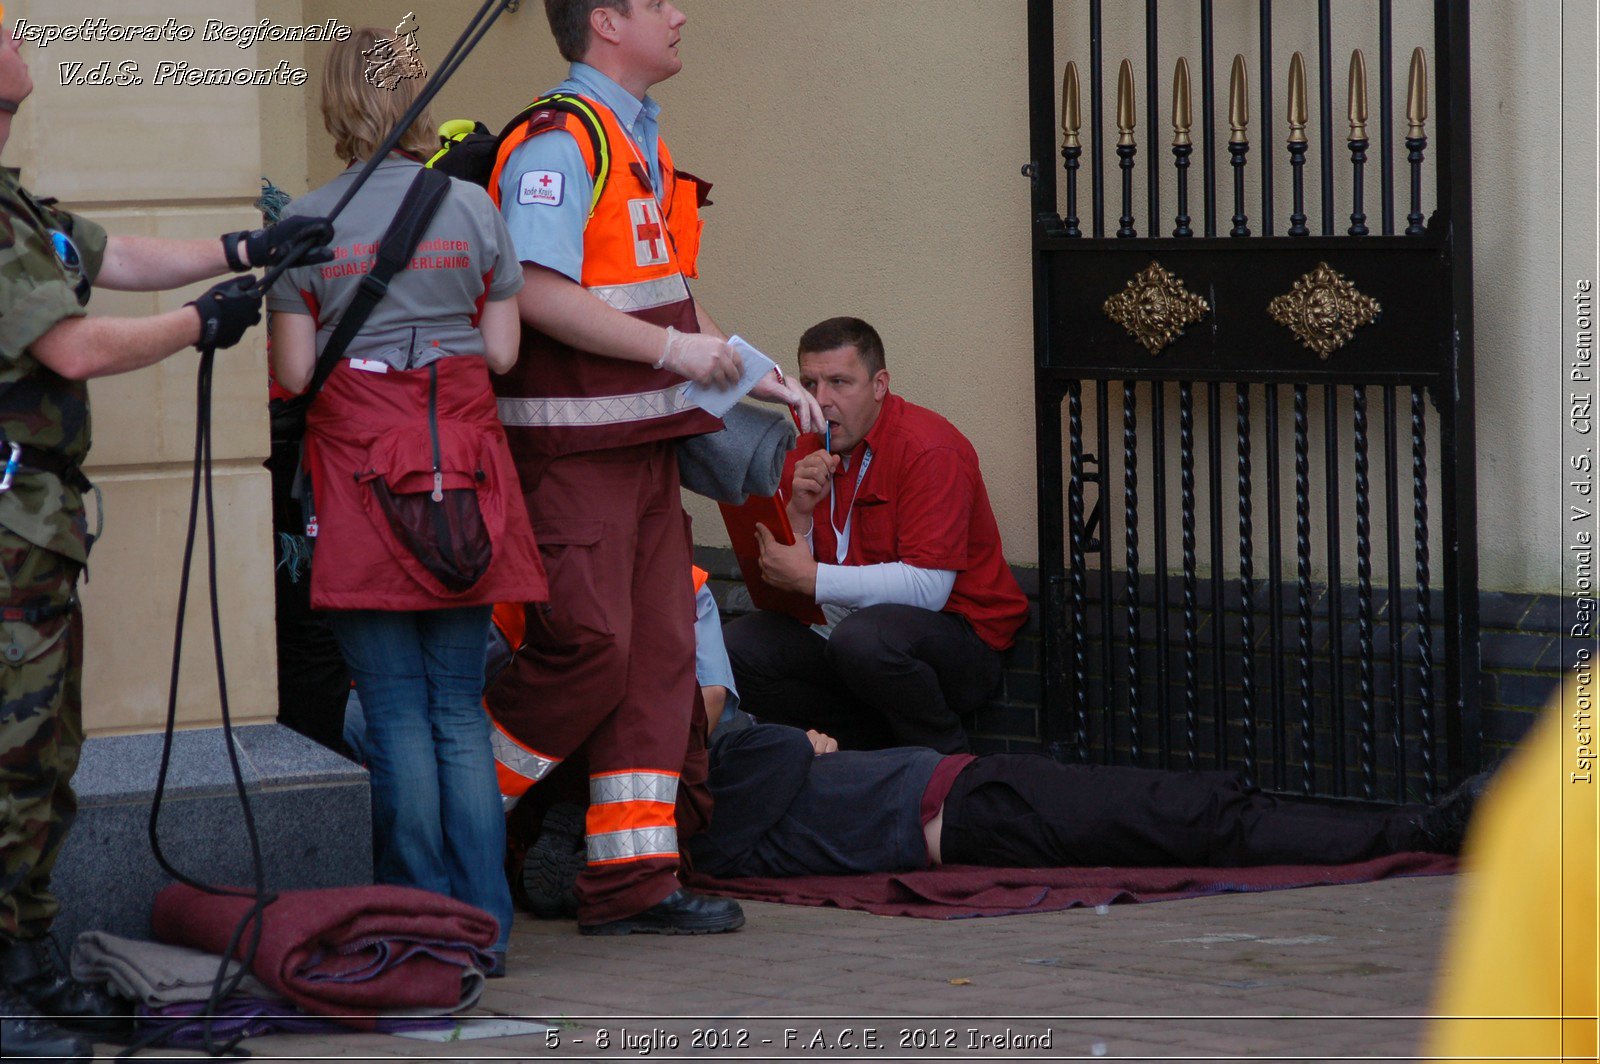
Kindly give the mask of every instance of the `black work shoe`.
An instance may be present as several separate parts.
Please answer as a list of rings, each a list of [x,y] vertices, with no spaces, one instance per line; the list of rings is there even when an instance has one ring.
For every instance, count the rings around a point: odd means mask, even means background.
[[[1485,770],[1467,779],[1418,816],[1416,826],[1428,852],[1455,854],[1460,852],[1465,833],[1476,804],[1486,790],[1492,773]]]
[[[30,1002],[9,988],[0,985],[0,1048],[5,1058],[29,1059],[63,1062],[87,1061],[92,1058],[93,1046],[87,1039],[69,1032],[42,1017]]]
[[[623,935],[637,933],[670,934],[706,934],[732,931],[744,926],[744,915],[738,903],[732,900],[698,895],[681,888],[650,908],[632,916],[600,924],[580,925],[580,932],[586,935]]]
[[[586,866],[585,815],[583,808],[573,803],[556,803],[545,815],[538,838],[526,852],[523,863],[522,887],[530,911],[536,916],[547,919],[574,918],[577,914],[576,879]]]
[[[51,1017],[63,1026],[93,1034],[113,1034],[127,1030],[131,1005],[102,986],[78,981],[69,975],[54,938],[47,936],[39,939],[0,941],[0,983],[42,1015]]]

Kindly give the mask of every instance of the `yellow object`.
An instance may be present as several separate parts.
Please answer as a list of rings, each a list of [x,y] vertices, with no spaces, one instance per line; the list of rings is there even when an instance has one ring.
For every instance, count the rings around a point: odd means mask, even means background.
[[[439,128],[439,134],[442,141],[455,141],[475,130],[475,122],[467,119],[455,119],[443,123]]]
[[[1567,681],[1560,695],[1494,781],[1471,825],[1465,848],[1465,870],[1427,1048],[1429,1060],[1522,1060],[1597,1060],[1597,969],[1600,965],[1600,926],[1597,920],[1597,836],[1600,832],[1600,790],[1596,762],[1596,695],[1600,693],[1592,660]]]

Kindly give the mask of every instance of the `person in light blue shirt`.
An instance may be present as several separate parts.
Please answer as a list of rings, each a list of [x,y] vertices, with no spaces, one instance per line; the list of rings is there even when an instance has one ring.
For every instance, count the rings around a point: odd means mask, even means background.
[[[576,142],[567,134],[551,134],[528,139],[509,156],[500,178],[500,202],[520,260],[538,264],[581,284],[584,232],[595,184]],[[629,93],[609,77],[583,62],[572,63],[569,76],[552,92],[585,96],[607,106],[631,136],[633,150],[643,158],[658,198],[663,192],[659,158],[659,104],[647,94],[642,100]],[[524,174],[546,172],[562,175],[558,202],[519,203],[518,191]]]

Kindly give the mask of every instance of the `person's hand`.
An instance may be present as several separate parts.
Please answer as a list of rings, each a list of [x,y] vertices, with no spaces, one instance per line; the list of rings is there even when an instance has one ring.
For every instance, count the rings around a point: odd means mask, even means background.
[[[839,747],[837,740],[826,734],[813,729],[807,730],[806,734],[812,745],[815,755],[821,755],[838,751]]]
[[[795,380],[781,376],[778,370],[774,370],[759,380],[749,393],[751,397],[761,400],[785,404],[795,411],[802,432],[823,433],[826,421],[816,398]]]
[[[255,285],[255,277],[235,278],[218,283],[195,300],[185,305],[196,308],[200,323],[199,338],[195,346],[203,350],[219,350],[233,346],[239,342],[245,332],[261,320],[262,293]]]
[[[819,449],[799,460],[794,470],[791,485],[790,496],[787,506],[792,524],[797,517],[806,517],[812,514],[819,503],[831,492],[832,476],[839,466],[840,457]]]
[[[817,565],[804,541],[797,538],[793,544],[781,545],[770,530],[758,522],[756,529],[760,567],[763,579],[773,587],[802,594],[809,598],[814,598],[815,592]]]
[[[708,334],[680,332],[668,326],[666,347],[655,368],[665,368],[700,385],[716,388],[727,387],[737,382],[743,374],[742,359],[726,342]]]
[[[334,256],[328,244],[334,235],[331,221],[324,217],[293,216],[267,228],[226,234],[222,239],[230,262],[236,270],[277,266],[293,249],[308,248],[296,261],[295,265],[314,265],[331,261]],[[243,265],[237,260],[235,248],[242,241],[245,251]]]

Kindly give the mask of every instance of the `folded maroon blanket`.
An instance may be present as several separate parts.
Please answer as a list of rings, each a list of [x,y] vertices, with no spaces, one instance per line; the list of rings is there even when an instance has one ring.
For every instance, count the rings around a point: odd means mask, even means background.
[[[839,876],[717,879],[702,875],[692,876],[692,886],[699,891],[744,899],[859,910],[881,915],[950,919],[1056,911],[1075,907],[1182,899],[1215,894],[1367,882],[1386,878],[1450,874],[1456,870],[1457,858],[1437,854],[1403,853],[1354,864],[1323,866],[1267,866],[1244,868],[1066,868],[1048,869],[1002,868],[953,865],[913,872]]]
[[[353,1028],[373,1029],[375,1013],[390,1011],[445,1012],[474,1004],[498,929],[494,917],[470,905],[427,891],[402,886],[379,885],[285,892],[264,911],[261,941],[250,970],[263,982],[306,1012],[334,1016]],[[152,929],[157,940],[221,954],[252,902],[249,897],[214,896],[177,883],[158,893],[152,912]]]

